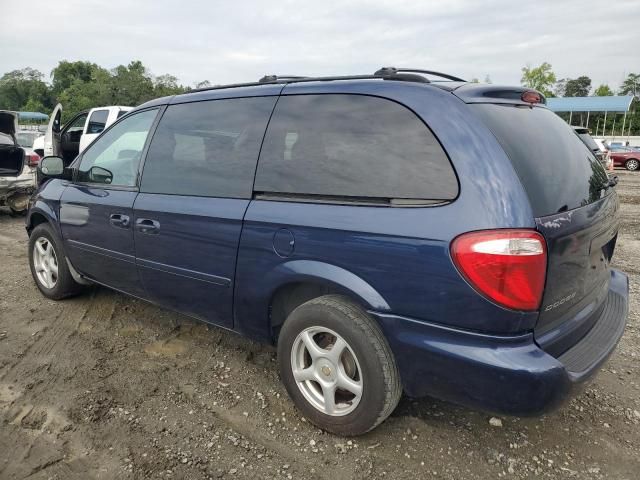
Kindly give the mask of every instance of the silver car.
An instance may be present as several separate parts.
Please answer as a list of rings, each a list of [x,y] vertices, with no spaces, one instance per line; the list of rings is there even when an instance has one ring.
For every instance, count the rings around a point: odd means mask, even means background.
[[[15,177],[0,176],[0,206],[8,206],[12,212],[16,214],[24,213],[28,208],[28,201],[36,186],[36,167],[39,157],[28,147],[24,148],[26,161],[19,176]],[[18,128],[18,116],[16,112],[6,111],[0,111],[0,147],[5,146],[19,146]],[[22,140],[29,142],[28,138]]]

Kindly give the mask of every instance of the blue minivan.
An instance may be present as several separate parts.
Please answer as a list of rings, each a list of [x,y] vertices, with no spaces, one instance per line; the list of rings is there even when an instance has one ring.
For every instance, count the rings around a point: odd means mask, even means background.
[[[531,89],[478,84],[430,71],[384,68],[372,75],[314,78],[269,76],[256,83],[209,88],[146,102],[105,130],[68,168],[58,156],[43,159],[39,168],[39,189],[32,199],[26,222],[31,272],[43,295],[58,300],[79,292],[88,284],[102,285],[276,346],[280,375],[291,397],[304,416],[323,429],[348,436],[370,431],[392,413],[403,393],[415,397],[428,395],[480,409],[514,415],[535,415],[555,406],[596,371],[615,348],[624,330],[628,309],[628,276],[610,267],[620,223],[615,183],[569,125],[545,107],[545,97]]]

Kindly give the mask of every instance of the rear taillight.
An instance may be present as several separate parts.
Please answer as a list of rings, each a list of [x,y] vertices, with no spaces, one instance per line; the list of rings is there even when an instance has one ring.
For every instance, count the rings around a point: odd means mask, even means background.
[[[29,166],[34,167],[38,165],[41,159],[41,157],[36,153],[34,152],[27,155],[27,162]]]
[[[451,245],[451,252],[455,265],[474,288],[494,302],[508,308],[518,310],[537,310],[541,302],[546,274],[547,257],[545,240],[540,233],[532,230],[492,230],[466,233],[456,238]]]

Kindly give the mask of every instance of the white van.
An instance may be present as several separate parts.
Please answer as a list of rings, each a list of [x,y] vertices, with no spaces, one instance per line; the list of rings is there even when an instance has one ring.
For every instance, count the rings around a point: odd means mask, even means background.
[[[67,165],[95,139],[102,131],[134,107],[112,106],[99,107],[78,113],[68,122],[63,126],[61,125],[62,105],[58,103],[51,115],[49,124],[45,135],[35,140],[33,148],[40,156],[49,156],[54,155],[62,157]]]

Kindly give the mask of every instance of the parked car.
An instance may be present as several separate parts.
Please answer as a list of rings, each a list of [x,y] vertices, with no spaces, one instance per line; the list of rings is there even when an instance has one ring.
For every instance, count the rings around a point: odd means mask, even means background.
[[[593,375],[614,349],[624,331],[628,308],[628,277],[610,266],[620,224],[619,199],[604,169],[567,124],[547,108],[542,94],[523,88],[469,83],[442,73],[448,82],[429,82],[420,71],[382,70],[373,75],[314,79],[270,76],[258,83],[205,89],[146,102],[105,130],[67,169],[61,157],[46,157],[38,167],[42,186],[33,198],[26,225],[29,236],[29,263],[36,284],[45,297],[58,300],[78,293],[84,284],[97,283],[276,346],[281,380],[303,415],[320,427],[337,434],[358,435],[375,427],[393,411],[403,391],[413,397],[428,395],[478,408],[515,415],[538,414],[558,405],[579,384]]]
[[[36,182],[35,181],[36,166],[40,158],[31,149],[25,148],[26,152],[26,162],[23,161],[22,167],[19,175],[0,176],[0,206],[8,206],[12,212],[16,214],[26,212],[30,195],[35,191]],[[19,143],[25,139],[18,130],[18,113],[9,111],[0,111],[0,146],[3,150],[11,152],[14,148],[23,146]],[[24,152],[20,154],[24,158]]]
[[[134,107],[116,106],[99,107],[77,113],[72,119],[61,127],[62,105],[58,104],[50,116],[50,121],[45,134],[36,140],[33,149],[41,155],[58,155],[65,159],[67,165],[95,139],[102,131],[132,109]]]
[[[610,158],[613,160],[614,166],[623,167],[630,171],[636,171],[640,169],[640,151],[627,147],[612,147],[609,153]]]
[[[577,127],[573,126],[574,130],[580,139],[584,144],[604,166],[606,170],[609,168],[611,161],[608,156],[606,150],[601,149],[601,148],[591,136],[588,128],[582,127]]]

